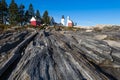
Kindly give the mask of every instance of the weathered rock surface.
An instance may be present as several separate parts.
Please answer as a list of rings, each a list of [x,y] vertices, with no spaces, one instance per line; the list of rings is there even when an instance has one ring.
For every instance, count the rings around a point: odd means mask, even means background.
[[[107,35],[96,35],[95,38],[99,40],[103,40],[103,39],[107,38]]]
[[[107,35],[107,33],[97,33],[89,32],[91,33],[82,32],[76,31],[78,32],[70,31],[66,31],[62,32],[56,31],[39,31],[37,35],[36,35],[34,39],[33,38],[29,44],[24,47],[25,48],[20,50],[23,50],[17,53],[22,55],[21,56],[20,59],[16,63],[14,68],[10,73],[6,75],[8,77],[6,78],[2,76],[5,76],[5,72],[1,77],[0,75],[0,79],[17,80],[118,80],[120,79],[119,74],[120,76],[120,52],[119,47],[115,47],[111,45],[107,42],[105,40],[94,38],[94,36],[99,35]]]

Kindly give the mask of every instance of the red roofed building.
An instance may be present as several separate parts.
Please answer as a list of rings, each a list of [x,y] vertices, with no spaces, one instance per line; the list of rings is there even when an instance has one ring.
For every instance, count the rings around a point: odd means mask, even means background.
[[[34,18],[33,16],[30,21],[30,24],[33,26],[40,26],[40,21],[36,20],[35,16]]]
[[[73,23],[70,19],[70,21],[68,21],[68,27],[73,27]]]
[[[73,24],[72,19],[71,21],[69,16],[67,16],[67,26],[69,27],[73,27]]]

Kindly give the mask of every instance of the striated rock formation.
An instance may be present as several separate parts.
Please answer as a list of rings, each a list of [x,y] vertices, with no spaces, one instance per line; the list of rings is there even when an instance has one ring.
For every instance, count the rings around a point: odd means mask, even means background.
[[[0,79],[6,80],[4,79],[13,80],[119,80],[120,78],[119,76],[120,72],[120,47],[116,45],[117,46],[112,45],[108,42],[107,38],[101,39],[97,39],[96,35],[108,35],[109,37],[108,33],[103,32],[97,33],[93,32],[89,32],[89,33],[77,31],[78,32],[70,31],[53,31],[55,30],[49,31],[38,31],[38,34],[36,31],[32,33],[28,32],[29,33],[34,35],[26,36],[26,38],[21,43],[20,41],[19,47],[21,47],[21,49],[18,48],[12,49],[17,51],[20,56],[18,60],[14,60],[12,66],[9,66],[8,69],[14,68],[11,71],[7,70],[2,73],[1,74]],[[119,39],[116,41],[119,42]],[[15,52],[12,54],[16,54]],[[27,43],[27,45],[24,44]]]

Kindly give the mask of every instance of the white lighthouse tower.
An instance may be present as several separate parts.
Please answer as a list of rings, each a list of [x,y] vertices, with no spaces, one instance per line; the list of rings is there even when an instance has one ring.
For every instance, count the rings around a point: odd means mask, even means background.
[[[61,19],[61,23],[64,27],[65,23],[65,19],[63,15]]]

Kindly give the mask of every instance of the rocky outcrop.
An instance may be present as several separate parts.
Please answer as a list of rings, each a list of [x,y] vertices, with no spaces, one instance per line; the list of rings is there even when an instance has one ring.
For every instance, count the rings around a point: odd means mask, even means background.
[[[96,34],[95,39],[101,40],[105,40],[103,39],[107,38],[107,35],[97,35]]]
[[[34,38],[37,33],[35,32],[34,32],[24,40],[19,44],[15,47],[17,48],[15,48],[10,52],[11,56],[10,55],[6,61],[4,61],[4,62],[0,67],[0,77],[6,69],[19,57],[23,54],[20,53],[23,52],[24,49],[27,44],[29,44],[30,41],[32,41],[30,40]],[[22,50],[22,51],[21,52],[21,50]]]
[[[115,47],[111,45],[107,42],[102,39],[100,39],[94,38],[94,36],[103,34],[105,33],[99,33],[93,34],[91,31],[90,33],[82,32],[76,31],[78,32],[70,31],[66,31],[62,32],[56,31],[51,31],[47,30],[49,31],[39,31],[35,38],[30,41],[25,48],[24,51],[25,52],[21,51],[21,54],[23,54],[20,59],[17,63],[15,68],[14,68],[6,79],[11,80],[116,80],[120,78],[118,74],[120,74],[120,58],[118,57],[120,50],[119,52],[119,47]],[[1,76],[1,79],[5,79],[3,78]]]

